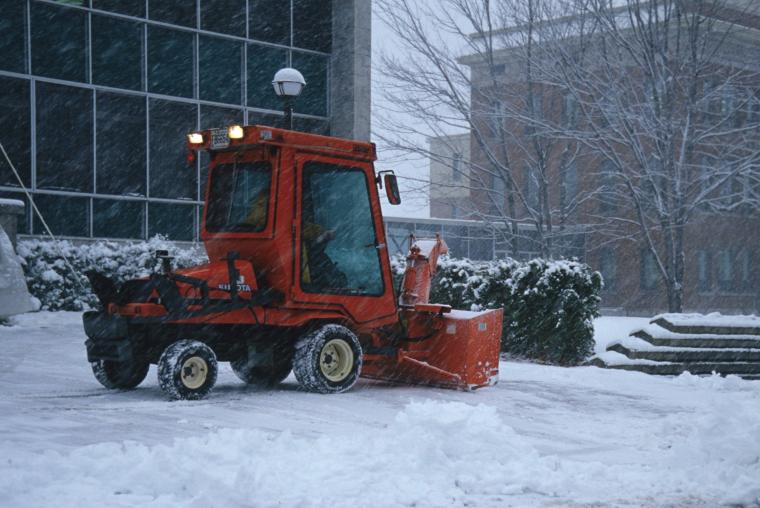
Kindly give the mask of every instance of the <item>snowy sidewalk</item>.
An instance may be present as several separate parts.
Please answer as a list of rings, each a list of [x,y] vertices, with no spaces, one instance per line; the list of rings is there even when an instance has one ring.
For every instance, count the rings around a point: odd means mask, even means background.
[[[589,367],[568,369],[504,362],[498,386],[473,393],[362,382],[347,394],[325,396],[299,392],[292,376],[277,390],[258,392],[241,384],[224,364],[212,396],[201,402],[167,402],[157,386],[153,369],[143,386],[132,392],[109,392],[96,383],[86,361],[79,313],[40,313],[17,317],[15,326],[0,328],[0,496],[2,507],[179,506],[260,507],[520,506],[712,506],[760,502],[760,382],[686,376],[673,379]],[[625,321],[599,322],[599,333],[616,334]]]

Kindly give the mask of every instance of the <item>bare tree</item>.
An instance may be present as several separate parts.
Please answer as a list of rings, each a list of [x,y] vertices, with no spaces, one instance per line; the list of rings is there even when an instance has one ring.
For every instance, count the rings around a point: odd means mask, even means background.
[[[760,115],[757,76],[760,48],[745,38],[752,29],[737,22],[758,12],[750,12],[751,4],[732,0],[627,0],[612,8],[607,0],[579,1],[574,2],[573,34],[565,44],[550,45],[559,65],[541,67],[541,79],[573,97],[581,117],[575,129],[557,128],[555,135],[570,138],[601,159],[605,173],[598,178],[604,185],[598,198],[608,206],[599,207],[599,222],[608,226],[598,230],[604,240],[631,239],[642,245],[653,261],[667,292],[668,309],[682,311],[687,237],[695,232],[697,223],[716,214],[756,214],[760,207],[757,190],[760,179]]]
[[[571,139],[556,136],[545,124],[558,106],[544,99],[543,85],[535,78],[538,40],[537,27],[557,15],[554,2],[539,0],[494,2],[469,0],[447,0],[429,3],[409,0],[377,0],[376,10],[406,52],[382,56],[380,67],[388,83],[384,90],[385,115],[381,115],[381,138],[392,147],[422,154],[445,165],[453,166],[456,161],[448,153],[431,153],[425,139],[459,130],[470,132],[474,156],[464,163],[469,169],[467,181],[456,185],[467,189],[471,197],[466,211],[468,216],[493,225],[514,254],[521,250],[520,241],[527,241],[530,249],[548,258],[557,254],[570,224],[576,232],[582,225],[571,220],[583,197],[579,192],[567,192],[567,186],[552,185],[554,178],[575,168],[579,145]],[[504,31],[504,26],[521,26],[522,30]],[[398,121],[397,112],[407,114]]]
[[[720,214],[757,214],[759,209],[760,157],[760,92],[756,84],[760,49],[751,34],[760,26],[756,4],[739,0],[447,0],[434,5],[406,0],[378,0],[378,11],[408,51],[404,58],[393,54],[381,62],[390,83],[385,100],[419,120],[399,131],[403,135],[385,141],[408,150],[426,154],[427,147],[410,143],[407,134],[425,132],[429,137],[458,127],[470,131],[473,149],[469,184],[473,216],[502,225],[516,253],[521,235],[519,223],[530,223],[541,255],[557,254],[557,241],[569,230],[587,232],[597,245],[628,240],[644,247],[664,284],[670,311],[682,310],[686,244],[700,222]],[[583,177],[583,185],[572,184],[574,178]]]

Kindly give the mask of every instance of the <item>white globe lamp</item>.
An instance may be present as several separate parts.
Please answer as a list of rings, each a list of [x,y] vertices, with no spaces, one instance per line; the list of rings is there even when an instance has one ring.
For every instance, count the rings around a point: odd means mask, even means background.
[[[295,100],[302,92],[306,82],[302,74],[297,70],[293,68],[284,68],[277,71],[272,82],[275,94],[283,100],[286,125],[289,129],[293,130],[293,105]]]

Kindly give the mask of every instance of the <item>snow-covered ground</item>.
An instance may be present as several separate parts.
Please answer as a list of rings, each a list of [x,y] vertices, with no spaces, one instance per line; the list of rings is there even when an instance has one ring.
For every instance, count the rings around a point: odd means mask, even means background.
[[[198,402],[168,402],[158,388],[153,371],[142,387],[130,392],[109,392],[96,383],[86,362],[79,314],[72,313],[36,313],[15,318],[13,326],[0,328],[0,507],[133,507],[233,507],[554,506],[672,506],[705,507],[760,504],[760,382],[686,376],[667,378],[589,367],[566,369],[511,362],[502,362],[500,384],[474,393],[360,382],[351,392],[339,395],[318,395],[299,392],[292,376],[276,391],[256,391],[241,384],[225,364],[221,369],[217,387],[208,399]],[[597,321],[599,343],[620,339],[642,322],[633,318],[603,318]]]

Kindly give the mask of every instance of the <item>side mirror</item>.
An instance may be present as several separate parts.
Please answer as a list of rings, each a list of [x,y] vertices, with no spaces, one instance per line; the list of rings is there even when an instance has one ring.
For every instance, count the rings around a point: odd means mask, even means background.
[[[383,175],[383,179],[386,190],[387,199],[391,205],[398,205],[401,203],[401,199],[397,181],[396,175],[392,173],[387,173]]]

